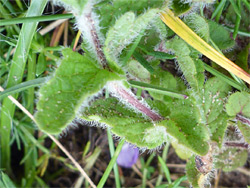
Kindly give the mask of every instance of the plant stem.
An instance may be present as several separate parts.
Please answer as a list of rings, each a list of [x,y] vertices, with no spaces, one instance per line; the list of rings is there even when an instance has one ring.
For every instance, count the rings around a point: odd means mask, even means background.
[[[92,17],[93,15],[91,11],[92,8],[86,5],[84,6],[89,7],[89,9],[83,11],[83,15],[77,18],[79,27],[83,34],[88,34],[86,35],[91,36],[91,39],[88,39],[90,44],[89,44],[95,51],[96,56],[97,54],[97,59],[104,69],[106,69],[110,70],[109,66],[108,65],[107,60],[104,54],[100,40],[100,36],[98,36],[98,31],[96,27],[96,23],[99,20],[95,21],[95,23]],[[115,83],[117,82],[112,82],[112,91],[115,95],[116,97],[117,95],[120,97],[125,101],[144,114],[154,121],[159,121],[163,119],[163,117],[162,117],[153,111],[147,106],[138,100],[135,95],[131,92],[127,91],[122,85],[118,84]],[[81,22],[82,21],[87,25],[83,28],[80,27],[83,26]]]
[[[116,92],[120,97],[131,105],[138,110],[147,116],[154,121],[159,121],[163,119],[163,117],[162,117],[155,112],[153,111],[148,107],[137,99],[132,93],[128,92],[125,88],[118,84],[114,83],[112,85]]]
[[[236,120],[237,120],[243,123],[244,124],[248,125],[250,128],[250,119],[247,118],[238,114],[236,116]]]
[[[224,145],[230,147],[242,148],[246,149],[250,148],[250,145],[248,143],[244,142],[239,142],[227,141],[229,142],[225,142]]]

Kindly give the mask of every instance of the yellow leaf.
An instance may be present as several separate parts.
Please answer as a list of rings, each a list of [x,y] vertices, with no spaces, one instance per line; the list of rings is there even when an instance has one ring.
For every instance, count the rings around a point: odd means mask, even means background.
[[[171,10],[167,9],[166,11],[161,13],[161,18],[164,23],[170,28],[180,37],[190,45],[197,50],[225,69],[234,74],[249,84],[250,84],[250,75],[238,66],[221,54],[212,47],[202,39],[185,24],[182,20],[175,16],[173,12]]]

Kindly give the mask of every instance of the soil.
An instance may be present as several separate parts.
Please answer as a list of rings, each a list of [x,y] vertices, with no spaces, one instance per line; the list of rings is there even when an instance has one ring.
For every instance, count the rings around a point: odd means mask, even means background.
[[[92,142],[88,156],[93,152],[96,147],[101,147],[101,152],[99,156],[95,162],[93,166],[88,172],[89,176],[94,182],[96,184],[98,183],[110,160],[110,157],[106,132],[106,130],[96,127],[92,127],[78,123],[78,127],[72,128],[65,133],[61,136],[60,141],[68,150],[81,165],[86,166],[85,161],[81,156],[86,145],[88,141]],[[76,171],[73,171],[67,167],[62,163],[52,159],[48,165],[47,174],[44,178],[46,182],[49,182],[49,187],[71,187],[77,181],[80,176]],[[250,155],[248,160],[243,168],[248,171],[248,175],[237,170],[228,173],[222,172],[219,177],[219,187],[245,187],[250,184]],[[186,162],[178,157],[174,151],[174,150],[171,146],[168,153],[167,164],[171,164],[169,167],[172,179],[176,179],[184,175],[185,175],[185,166],[183,169],[183,166]],[[135,187],[141,184],[141,177],[132,169],[128,169],[119,167],[119,172],[122,177],[123,181],[123,187]],[[157,161],[157,157],[155,157],[150,164],[155,170],[150,178],[154,180],[158,177],[159,173]],[[110,176],[105,185],[105,187],[115,187],[115,182],[113,172],[111,172]],[[146,160],[150,155],[149,151],[146,151],[142,153],[139,155]],[[213,178],[211,183],[214,188],[215,179],[217,179],[218,175]],[[181,185],[185,187],[189,187],[189,184],[187,182],[183,182]],[[56,152],[60,155],[65,156],[57,147]],[[162,153],[163,148],[156,152],[156,155]],[[140,166],[139,159],[136,165],[138,169]],[[70,164],[70,160],[66,162]],[[163,182],[167,182],[165,178]],[[61,173],[57,172],[61,171]]]

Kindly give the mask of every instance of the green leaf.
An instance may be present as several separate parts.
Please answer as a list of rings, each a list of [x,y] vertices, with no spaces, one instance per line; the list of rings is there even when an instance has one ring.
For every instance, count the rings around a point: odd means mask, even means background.
[[[89,1],[87,0],[82,1],[84,0],[57,0],[54,2],[57,2],[64,5],[65,7],[73,9],[73,12],[76,14],[81,14],[82,9],[83,11],[84,5]]]
[[[90,107],[85,109],[82,113],[82,118],[90,121],[94,121],[98,123],[103,123],[111,128],[111,132],[117,136],[125,138],[126,141],[135,145],[139,147],[146,147],[150,149],[157,147],[161,145],[168,139],[167,137],[166,128],[162,126],[154,126],[151,120],[146,118],[141,114],[136,114],[133,110],[129,109],[123,104],[119,102],[116,98],[109,98],[104,100],[100,99],[95,101]]]
[[[172,74],[166,71],[159,69],[160,70],[156,70],[154,74],[151,75],[151,80],[150,84],[151,84],[157,87],[160,87],[168,89],[170,91],[175,91],[177,87],[177,82],[176,80]],[[165,98],[167,97],[162,94],[157,93],[159,92],[149,91],[150,95],[155,99],[160,100],[164,100],[164,96]]]
[[[173,11],[177,17],[178,16],[184,14],[191,10],[191,5],[188,3],[182,2],[184,1],[177,0],[173,0],[172,3],[171,7],[173,10]]]
[[[3,188],[11,188],[9,187],[14,188],[16,187],[12,181],[8,176],[9,175],[7,175],[1,171],[0,174],[0,186]]]
[[[162,103],[160,108],[159,102],[155,106],[150,103],[151,107],[159,106],[159,110],[160,114],[165,114],[165,116],[169,117],[169,120],[166,120],[159,122],[159,125],[164,125],[166,128],[168,134],[178,142],[177,144],[179,144],[196,153],[200,155],[205,155],[208,151],[209,147],[207,141],[209,139],[209,135],[208,128],[204,125],[198,122],[196,116],[196,110],[193,106],[192,102],[188,99],[184,100],[175,100],[174,102]]]
[[[238,128],[239,128],[241,133],[242,133],[243,136],[245,141],[249,144],[250,144],[250,129],[249,125],[244,124],[239,121],[237,122]]]
[[[215,168],[221,169],[226,172],[229,172],[234,170],[239,167],[243,166],[246,162],[248,157],[248,153],[247,150],[243,150],[235,148],[228,148],[225,150],[221,150],[218,154],[214,156],[214,162]]]
[[[87,58],[69,49],[66,49],[62,51],[64,58],[61,63],[60,67],[56,70],[55,75],[52,79],[45,84],[40,90],[40,96],[41,96],[37,105],[38,112],[36,113],[35,117],[38,123],[38,127],[42,130],[49,133],[58,134],[72,121],[75,116],[77,111],[81,105],[83,101],[103,88],[107,81],[120,79],[117,75],[106,70],[99,69],[96,65]]]
[[[166,47],[174,52],[177,58],[178,64],[190,86],[196,91],[199,91],[199,87],[203,87],[204,79],[204,74],[203,76],[204,68],[202,63],[203,62],[198,59],[198,55],[195,50],[191,48],[181,39],[177,37],[166,43]],[[192,53],[195,52],[195,54]]]
[[[176,119],[173,118],[173,120],[165,120],[160,122],[159,125],[165,125],[167,133],[176,139],[180,145],[184,146],[191,150],[199,155],[204,155],[208,152],[209,148],[209,146],[207,142],[203,138],[205,133],[203,132],[205,131],[202,126],[196,124],[191,122],[193,120],[191,119],[186,119],[185,118],[186,122],[185,124],[184,121],[180,122],[176,122]]]
[[[135,51],[133,55],[137,61],[150,73],[153,74],[154,72],[154,70],[147,60],[145,59],[144,58],[140,53],[136,52]]]
[[[99,3],[95,5],[96,9],[95,8],[96,13],[102,17],[100,23],[101,30],[105,36],[107,32],[109,27],[114,25],[117,19],[118,18],[122,15],[129,11],[133,12],[138,16],[142,14],[147,10],[150,8],[158,8],[162,6],[165,1],[165,0],[150,1],[146,0],[139,0],[141,1],[133,0],[125,0],[127,1],[121,0],[103,0]]]
[[[206,82],[204,89],[204,96],[203,98],[204,112],[206,115],[206,123],[207,123],[211,133],[211,139],[216,142],[221,146],[227,126],[227,121],[228,117],[224,111],[223,112],[225,98],[226,98],[228,93],[231,89],[231,87],[220,79],[216,77],[213,77]]]
[[[208,20],[209,28],[210,37],[212,40],[220,50],[225,50],[233,47],[235,44],[234,40],[231,39],[230,36],[229,32],[222,26],[217,23],[210,20],[209,22]]]
[[[193,152],[189,149],[177,143],[179,142],[176,140],[175,140],[171,142],[172,145],[175,150],[175,151],[179,158],[184,159],[182,160],[186,160],[190,158],[193,154]]]
[[[127,64],[127,71],[131,74],[138,79],[140,79],[142,81],[149,82],[150,78],[150,73],[142,64],[135,60],[130,60]]]
[[[121,16],[116,22],[114,26],[110,28],[107,34],[107,35],[104,46],[104,53],[108,61],[111,68],[116,71],[121,72],[119,71],[121,64],[119,58],[120,55],[123,49],[127,47],[130,44],[140,35],[141,35],[148,26],[151,21],[156,18],[160,10],[158,9],[150,9],[150,10],[136,18],[136,15],[132,12],[128,12]]]
[[[240,66],[241,68],[247,72],[249,72],[248,60],[250,45],[249,43],[237,56],[236,64]]]
[[[224,98],[227,97],[228,92],[230,91],[231,87],[220,79],[215,77],[213,77],[206,82],[204,89],[204,110],[207,117],[207,122],[208,124],[216,119],[220,114],[223,110],[223,106]]]
[[[242,91],[244,92],[237,92],[231,95],[228,100],[226,106],[226,111],[229,116],[236,116],[238,114],[242,115],[248,118],[250,118],[250,94],[246,92]]]
[[[221,115],[218,115],[217,119],[216,119],[208,124],[208,126],[212,135],[211,136],[211,140],[216,141],[218,144],[220,148],[222,146],[222,144],[225,134],[227,127],[228,123],[227,125],[228,118],[227,114],[223,113],[219,114]]]
[[[46,69],[46,62],[45,55],[42,53],[40,53],[38,57],[38,59],[36,69],[36,75],[37,77],[43,73]]]
[[[199,36],[204,40],[207,42],[208,42],[209,38],[209,26],[206,20],[202,17],[197,14],[193,13],[194,14],[190,14],[185,17],[184,22]]]
[[[195,156],[191,157],[187,163],[186,168],[186,173],[188,180],[193,187],[196,188],[200,187],[200,182],[204,182],[205,177],[204,176],[204,175],[199,172],[196,167],[195,158]]]

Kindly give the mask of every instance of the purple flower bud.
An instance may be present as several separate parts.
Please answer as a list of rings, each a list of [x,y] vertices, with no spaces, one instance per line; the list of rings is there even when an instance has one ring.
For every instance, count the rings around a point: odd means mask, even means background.
[[[122,167],[129,168],[131,168],[133,164],[135,164],[139,156],[139,152],[138,148],[130,144],[126,143],[123,146],[121,151],[117,159],[117,164]]]

